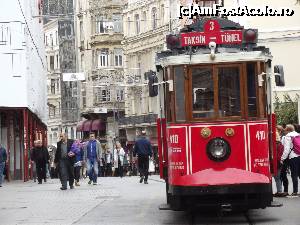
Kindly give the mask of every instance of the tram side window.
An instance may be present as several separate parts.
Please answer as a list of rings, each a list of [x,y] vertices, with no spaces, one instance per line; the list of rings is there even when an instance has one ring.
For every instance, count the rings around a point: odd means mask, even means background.
[[[186,120],[185,107],[185,94],[184,96],[185,91],[184,86],[185,86],[184,69],[181,65],[180,67],[175,67],[174,70],[175,85],[176,91],[175,93],[176,97],[175,96],[176,102],[176,120],[179,121],[184,121]]]
[[[256,76],[255,63],[247,63],[247,81],[248,99],[248,116],[251,117],[256,117],[257,115],[257,104],[256,85]]]
[[[192,69],[192,89],[193,111],[193,118],[209,118],[214,117],[214,94],[213,75],[212,68],[194,68],[196,69]]]
[[[218,69],[218,76],[219,94],[218,98],[219,102],[219,116],[221,117],[234,116],[241,116],[241,109],[240,88],[240,83],[239,68],[237,67],[223,67]]]

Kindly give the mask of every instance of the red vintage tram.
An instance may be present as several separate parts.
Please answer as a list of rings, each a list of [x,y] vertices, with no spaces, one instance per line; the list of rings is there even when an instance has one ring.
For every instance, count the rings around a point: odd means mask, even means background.
[[[276,85],[280,86],[284,85],[282,66],[275,66],[275,73],[271,69],[272,56],[267,48],[257,45],[257,29],[245,29],[238,24],[223,18],[204,18],[186,28],[176,35],[167,35],[168,51],[158,53],[156,63],[157,73],[149,74],[149,82],[150,96],[159,95],[161,110],[161,117],[158,121],[159,151],[161,176],[166,182],[167,202],[172,210],[184,210],[190,207],[217,207],[224,210],[245,210],[270,206],[272,199],[272,180],[271,175],[276,169],[276,155],[274,145],[275,118],[272,113],[272,75],[276,75]]]

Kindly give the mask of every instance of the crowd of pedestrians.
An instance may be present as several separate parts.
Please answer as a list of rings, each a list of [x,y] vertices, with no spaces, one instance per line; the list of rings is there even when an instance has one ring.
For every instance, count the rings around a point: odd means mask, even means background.
[[[290,196],[298,196],[298,178],[300,178],[300,136],[299,129],[298,125],[287,124],[284,129],[281,125],[277,125],[276,137],[276,141],[278,164],[278,169],[277,174],[274,178],[276,183],[276,187],[277,191],[274,195],[276,197],[285,197],[289,195],[288,190],[289,183],[287,176],[290,170],[292,181],[293,187],[293,191]]]
[[[80,186],[80,182],[81,178],[88,178],[88,184],[92,185],[97,185],[97,179],[101,176],[111,176],[122,177],[127,174],[137,175],[138,170],[140,173],[140,183],[148,184],[149,160],[153,161],[153,154],[152,147],[146,136],[146,132],[143,130],[141,137],[136,141],[132,156],[131,158],[128,152],[125,151],[120,142],[116,142],[114,148],[110,149],[107,144],[101,144],[96,138],[95,133],[91,132],[87,140],[76,140],[70,139],[63,133],[59,135],[56,151],[51,151],[50,156],[48,149],[43,145],[41,140],[34,141],[34,145],[30,155],[34,182],[37,178],[38,183],[47,182],[47,175],[49,170],[52,177],[56,177],[60,179],[61,185],[60,189],[63,190],[72,189],[76,186]],[[4,166],[7,158],[5,149],[0,146],[0,176]],[[138,169],[134,168],[138,165]],[[52,165],[51,170],[49,165]],[[1,175],[0,180],[2,180]]]

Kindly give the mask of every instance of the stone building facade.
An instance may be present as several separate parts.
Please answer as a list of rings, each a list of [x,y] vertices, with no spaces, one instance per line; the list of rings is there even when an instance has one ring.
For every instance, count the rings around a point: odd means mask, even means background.
[[[111,146],[115,139],[125,137],[124,131],[119,132],[118,119],[124,116],[124,64],[123,49],[121,43],[123,39],[123,33],[122,10],[124,5],[122,0],[107,1],[91,0],[78,0],[76,4],[76,18],[77,44],[78,48],[77,53],[79,64],[79,71],[84,72],[86,79],[82,84],[82,95],[80,108],[81,115],[84,119],[78,127],[78,129],[85,137],[89,131],[95,131],[102,142],[108,141]]]
[[[67,134],[69,138],[76,138],[76,127],[80,117],[79,107],[80,93],[80,83],[76,81],[74,82],[64,82],[62,74],[65,73],[75,73],[77,70],[75,39],[74,12],[74,0],[43,0],[43,15],[45,27],[47,27],[48,23],[55,24],[57,34],[52,34],[52,37],[57,45],[55,48],[56,52],[54,61],[59,67],[54,69],[54,73],[60,73],[60,84],[56,85],[61,96],[61,101],[60,105],[54,105],[56,108],[56,112],[60,107],[61,122],[61,126],[59,130],[55,127],[50,132],[47,138],[52,138],[51,144],[56,144],[58,133],[63,132]],[[53,54],[52,52],[48,59],[48,66],[51,67],[51,57]],[[44,37],[49,40],[51,39],[51,31],[48,36]],[[49,110],[51,110],[53,115],[53,106],[49,106]],[[51,93],[51,79],[50,81],[50,95]]]
[[[58,30],[58,20],[54,20],[44,25],[44,38],[46,54],[47,72],[47,91],[48,97],[47,95],[48,115],[48,145],[56,145],[57,141],[58,133],[62,131],[61,104],[61,81],[62,75],[60,69],[59,51]]]
[[[120,125],[126,129],[128,144],[133,144],[137,137],[145,129],[154,147],[157,146],[156,120],[160,112],[160,105],[157,97],[149,97],[148,78],[145,73],[151,70],[156,72],[155,63],[155,59],[156,53],[165,49],[165,40],[166,34],[170,32],[170,1],[162,0],[150,0],[146,1],[128,0],[123,11],[124,29],[124,39],[123,43],[126,63],[125,76],[126,81],[129,85],[126,89],[125,116]]]

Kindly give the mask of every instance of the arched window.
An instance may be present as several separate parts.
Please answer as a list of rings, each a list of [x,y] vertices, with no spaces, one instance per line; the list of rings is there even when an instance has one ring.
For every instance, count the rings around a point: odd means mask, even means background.
[[[157,10],[154,6],[154,8],[152,8],[152,14],[151,12],[152,16],[152,29],[156,29],[157,27]]]

